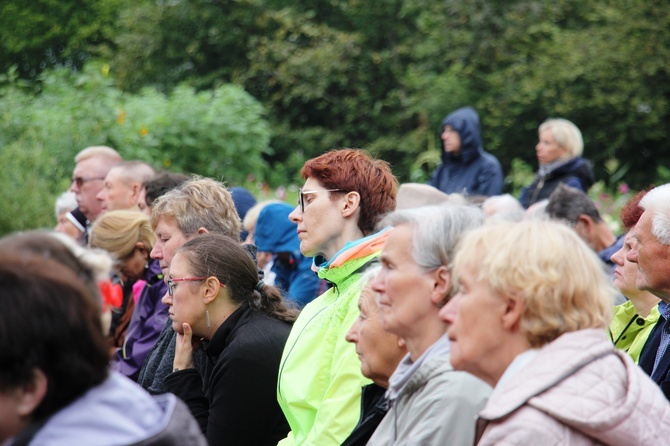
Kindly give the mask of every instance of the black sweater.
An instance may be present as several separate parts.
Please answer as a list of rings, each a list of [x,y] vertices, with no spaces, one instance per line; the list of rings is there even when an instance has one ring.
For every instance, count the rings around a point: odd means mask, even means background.
[[[194,369],[181,370],[168,375],[164,381],[167,389],[185,402],[198,422],[210,445],[275,445],[286,436],[290,429],[277,401],[276,390],[278,371],[283,349],[291,329],[291,324],[274,319],[247,307],[238,308],[220,327],[204,349],[206,357],[201,371]]]

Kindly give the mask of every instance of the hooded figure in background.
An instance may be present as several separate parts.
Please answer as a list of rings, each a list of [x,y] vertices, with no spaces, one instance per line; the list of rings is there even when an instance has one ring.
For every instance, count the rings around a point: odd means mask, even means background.
[[[297,225],[288,219],[289,214],[293,211],[293,207],[284,203],[272,203],[263,208],[259,215],[256,225],[254,236],[254,240],[259,252],[268,252],[273,254],[273,265],[271,269],[276,275],[275,284],[287,298],[295,302],[301,307],[313,300],[316,296],[323,292],[322,281],[312,269],[312,258],[304,256],[300,251],[300,242],[297,232]]]
[[[477,195],[492,196],[502,194],[503,186],[503,177],[501,165],[496,157],[484,151],[481,136],[479,117],[476,111],[470,107],[465,107],[457,110],[447,116],[442,122],[440,133],[443,144],[442,163],[435,171],[429,184],[446,193],[461,193],[467,195]]]

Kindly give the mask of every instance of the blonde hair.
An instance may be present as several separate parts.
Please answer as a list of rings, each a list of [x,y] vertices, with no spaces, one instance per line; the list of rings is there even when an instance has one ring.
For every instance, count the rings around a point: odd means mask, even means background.
[[[122,210],[114,210],[102,214],[95,222],[92,228],[89,243],[90,247],[104,249],[114,256],[119,261],[124,259],[131,255],[135,249],[137,243],[142,241],[148,253],[152,249],[156,239],[148,218],[144,213],[138,211]]]
[[[258,218],[263,208],[270,204],[284,203],[283,201],[275,199],[271,199],[269,200],[261,201],[252,206],[247,212],[242,222],[243,229],[250,232],[254,231],[257,223]]]
[[[155,229],[160,218],[174,219],[179,230],[186,236],[194,236],[201,227],[208,231],[225,235],[239,242],[241,229],[241,221],[236,209],[231,195],[223,184],[210,178],[196,177],[171,190],[164,195],[156,199],[152,207],[151,224]]]
[[[510,296],[520,296],[526,304],[521,322],[521,329],[533,347],[540,347],[554,340],[564,333],[589,328],[606,328],[610,322],[615,291],[606,274],[604,264],[573,230],[562,224],[555,222],[536,220],[485,226],[468,232],[460,242],[454,261],[454,273],[457,280],[461,268],[465,265],[478,269],[478,280],[485,282],[497,293]]]
[[[567,152],[566,160],[567,159],[578,157],[582,155],[584,146],[583,139],[581,132],[575,124],[568,120],[560,118],[555,118],[551,119],[548,119],[539,126],[538,133],[544,130],[550,130],[554,138],[558,145],[565,148]]]
[[[76,163],[89,159],[94,158],[103,158],[109,160],[110,163],[118,163],[123,161],[121,156],[117,151],[110,147],[106,146],[91,146],[82,150],[76,155],[74,159]]]

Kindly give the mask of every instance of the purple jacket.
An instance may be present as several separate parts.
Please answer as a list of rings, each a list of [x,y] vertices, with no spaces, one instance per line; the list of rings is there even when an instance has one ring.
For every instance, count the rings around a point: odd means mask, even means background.
[[[147,355],[156,342],[161,331],[165,325],[168,318],[168,306],[160,302],[167,291],[167,286],[163,279],[163,275],[157,260],[151,260],[145,276],[146,284],[136,304],[123,344],[114,354],[112,360],[112,368],[133,380],[137,382],[137,377]]]

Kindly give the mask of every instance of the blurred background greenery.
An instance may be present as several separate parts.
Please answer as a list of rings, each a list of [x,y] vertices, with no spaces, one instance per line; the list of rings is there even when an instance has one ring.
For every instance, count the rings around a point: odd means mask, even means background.
[[[610,0],[512,0],[506,1],[340,0],[5,0],[0,5],[0,182],[5,198],[0,201],[0,234],[19,229],[53,226],[53,199],[68,187],[75,153],[87,145],[109,144],[127,159],[140,158],[166,170],[197,173],[249,188],[257,195],[271,195],[278,188],[291,194],[304,160],[336,147],[362,147],[390,162],[400,181],[426,181],[439,161],[440,143],[437,131],[442,117],[460,106],[471,105],[480,113],[485,149],[499,157],[506,175],[506,190],[514,195],[533,176],[538,125],[548,117],[564,117],[576,123],[584,133],[585,157],[593,162],[599,183],[590,191],[613,221],[627,191],[670,180],[670,1]]]

